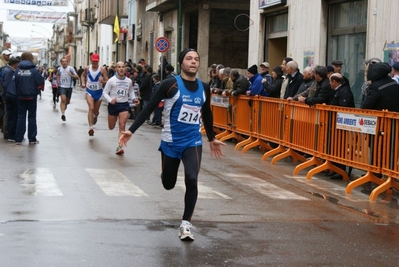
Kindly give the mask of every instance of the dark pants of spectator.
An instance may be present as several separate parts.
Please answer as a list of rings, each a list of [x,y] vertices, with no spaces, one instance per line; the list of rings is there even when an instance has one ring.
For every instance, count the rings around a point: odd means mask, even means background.
[[[7,123],[8,139],[15,140],[16,129],[17,125],[18,107],[18,100],[16,96],[7,96],[6,98],[7,118]]]
[[[27,100],[23,99],[17,99],[18,105],[18,111],[17,126],[15,140],[17,142],[22,142],[26,131],[26,117],[28,112],[28,138],[29,142],[35,142],[37,133],[36,115],[37,107],[37,98],[35,97],[32,99]]]
[[[154,111],[154,115],[152,119],[152,123],[156,125],[161,125],[162,123],[162,115],[163,107],[156,107]]]

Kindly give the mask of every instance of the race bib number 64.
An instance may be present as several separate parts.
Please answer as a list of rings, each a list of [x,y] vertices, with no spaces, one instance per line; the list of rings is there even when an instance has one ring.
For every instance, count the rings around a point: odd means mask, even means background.
[[[179,116],[178,117],[178,121],[183,123],[192,124],[198,124],[200,123],[201,109],[200,107],[183,104],[180,110]]]

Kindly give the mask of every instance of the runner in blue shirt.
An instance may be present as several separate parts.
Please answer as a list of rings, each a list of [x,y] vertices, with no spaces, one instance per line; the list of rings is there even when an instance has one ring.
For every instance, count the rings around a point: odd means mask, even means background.
[[[128,131],[123,131],[119,140],[120,146],[125,146],[132,135],[145,121],[161,100],[164,100],[164,127],[162,130],[162,138],[159,149],[162,159],[162,172],[161,177],[164,188],[168,190],[173,189],[176,183],[178,171],[181,160],[185,170],[185,184],[186,188],[185,199],[185,207],[179,231],[179,236],[181,240],[185,240],[192,241],[194,238],[190,230],[192,226],[190,222],[192,217],[197,199],[198,191],[198,175],[201,163],[202,153],[201,118],[206,131],[211,151],[211,156],[218,158],[222,156],[221,146],[226,144],[216,139],[213,129],[213,118],[210,103],[210,92],[209,85],[196,78],[200,62],[199,54],[193,49],[186,49],[179,55],[179,61],[181,68],[181,75],[164,80],[147,105],[140,113]]]

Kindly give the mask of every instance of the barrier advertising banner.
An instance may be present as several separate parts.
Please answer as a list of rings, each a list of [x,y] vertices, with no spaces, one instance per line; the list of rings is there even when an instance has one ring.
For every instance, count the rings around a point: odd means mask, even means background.
[[[67,13],[59,12],[54,12],[36,11],[14,10],[7,10],[7,20],[10,21],[26,21],[33,22],[54,23],[66,23],[67,21]]]
[[[336,128],[339,129],[346,130],[354,132],[359,132],[364,133],[371,134],[375,135],[376,133],[377,117],[371,116],[356,115],[354,114],[342,113],[338,112],[337,115]]]
[[[220,96],[218,95],[212,95],[211,100],[211,104],[217,106],[227,108],[229,105],[229,97]]]

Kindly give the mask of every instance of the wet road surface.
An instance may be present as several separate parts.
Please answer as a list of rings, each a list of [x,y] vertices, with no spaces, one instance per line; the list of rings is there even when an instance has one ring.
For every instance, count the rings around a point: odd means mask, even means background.
[[[117,143],[117,130],[107,130],[106,105],[102,106],[94,137],[88,137],[87,108],[82,89],[75,89],[66,113],[67,121],[61,122],[59,107],[52,109],[51,91],[47,88],[38,104],[38,145],[30,146],[26,143],[19,147],[0,139],[2,170],[0,178],[0,250],[1,266],[395,266],[399,264],[399,212],[396,194],[389,200],[368,201],[368,196],[358,188],[351,194],[345,194],[346,182],[330,180],[322,175],[306,181],[304,172],[297,176],[292,174],[295,165],[289,160],[283,160],[274,165],[261,160],[261,151],[252,150],[245,154],[234,150],[234,142],[227,142],[222,159],[212,159],[205,141],[199,184],[199,197],[192,221],[195,242],[181,242],[177,236],[183,208],[184,187],[182,167],[179,172],[179,180],[174,190],[164,191],[160,182],[160,156],[158,151],[160,128],[144,124],[132,138],[122,157],[114,154]]]

